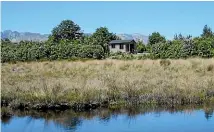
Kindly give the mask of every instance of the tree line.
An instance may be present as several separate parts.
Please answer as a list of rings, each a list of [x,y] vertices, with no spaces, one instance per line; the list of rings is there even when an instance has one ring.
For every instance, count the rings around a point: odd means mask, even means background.
[[[82,58],[86,58],[103,59],[111,55],[108,47],[108,43],[112,40],[120,39],[113,33],[109,32],[108,27],[103,27],[97,28],[93,34],[88,36],[84,35],[79,25],[78,25],[71,20],[63,20],[60,24],[53,28],[50,36],[47,41],[43,42],[23,41],[18,42],[20,43],[13,43],[8,39],[1,39],[1,62],[22,61],[50,60],[69,59]],[[201,36],[193,38],[191,35],[185,36],[181,34],[175,35],[173,40],[166,40],[166,38],[158,32],[152,33],[149,37],[147,46],[142,41],[137,42],[137,48],[138,52],[145,52],[145,51],[150,53],[149,57],[154,59],[159,58],[185,58],[194,56],[205,57],[214,57],[214,33],[212,32],[211,28],[205,25]]]
[[[48,60],[71,59],[80,58],[85,58],[104,59],[109,53],[108,44],[111,40],[120,39],[114,33],[110,33],[106,27],[97,28],[95,32],[90,36],[84,35],[80,27],[71,20],[63,20],[60,24],[53,28],[51,34],[46,42],[21,41],[18,43],[12,43],[9,39],[1,40],[1,62],[21,61],[25,61]]]
[[[183,36],[182,34],[178,34],[174,35],[174,39],[172,40],[168,40],[158,32],[155,32],[150,35],[148,41],[149,39],[148,45],[143,45],[138,43],[138,50],[142,51],[146,51],[150,53],[150,58],[156,59],[160,58],[163,59],[170,58],[174,58],[176,59],[181,58],[196,57],[209,58],[214,56],[214,33],[213,33],[211,28],[206,25],[205,24],[202,34],[198,37],[192,37],[191,35]]]

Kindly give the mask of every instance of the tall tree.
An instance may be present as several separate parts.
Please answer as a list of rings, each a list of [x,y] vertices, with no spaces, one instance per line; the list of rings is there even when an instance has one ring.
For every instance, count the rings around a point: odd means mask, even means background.
[[[190,35],[185,36],[187,37],[184,36],[180,33],[179,35],[175,34],[177,35],[174,35],[174,40],[181,40],[182,41],[192,39],[192,36]]]
[[[206,25],[205,25],[203,29],[203,34],[202,32],[201,36],[206,38],[213,37],[214,36],[211,28]]]
[[[115,40],[120,39],[116,36],[117,35],[109,32],[107,27],[100,27],[99,29],[98,27],[91,37],[92,39],[92,44],[97,45],[101,45],[104,50],[105,53],[108,53],[109,51],[108,44],[111,40]]]
[[[52,34],[49,38],[56,42],[59,42],[61,40],[72,40],[81,38],[83,33],[81,32],[81,28],[71,20],[63,20],[61,23],[54,28],[53,27]]]
[[[150,35],[149,36],[149,44],[151,45],[161,42],[166,42],[166,38],[163,36],[158,32],[154,32]]]
[[[176,33],[174,36],[174,40],[184,40],[185,38],[181,33],[177,35]]]

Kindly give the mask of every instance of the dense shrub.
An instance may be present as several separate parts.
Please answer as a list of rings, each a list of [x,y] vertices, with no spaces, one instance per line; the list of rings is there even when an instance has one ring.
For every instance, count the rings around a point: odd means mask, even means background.
[[[163,59],[168,58],[168,54],[167,51],[170,45],[167,43],[157,43],[151,46],[151,53],[152,53],[154,58],[162,58]]]
[[[150,51],[153,57],[156,58],[166,59],[167,58],[181,58],[194,57],[199,56],[197,57],[209,58],[214,56],[214,38],[193,38],[195,39],[183,40],[176,40],[170,41],[163,43],[158,43],[151,46]]]
[[[80,59],[86,59],[90,58],[97,59],[103,59],[107,55],[109,55],[108,43],[112,40],[119,39],[114,33],[110,33],[106,27],[101,27],[96,29],[95,33],[88,36],[83,34],[80,27],[71,20],[64,20],[53,29],[51,34],[46,42],[38,42],[26,41],[22,41],[18,43],[12,43],[9,39],[1,40],[1,50],[2,48],[1,57],[1,62],[22,61],[48,60],[67,59],[72,60],[77,58]]]
[[[119,51],[117,52],[110,52],[109,56],[115,56],[125,54],[124,52]]]
[[[101,59],[105,57],[104,51],[101,45],[81,45],[83,46],[78,46],[80,47],[78,51],[78,57],[84,58],[88,58]]]
[[[136,45],[137,45],[137,51],[138,53],[142,53],[146,51],[147,49],[146,50],[146,46],[142,41],[138,41]]]
[[[214,38],[195,38],[194,41],[194,54],[195,52],[197,56],[208,58],[209,57],[213,57],[214,55]]]
[[[133,54],[117,51],[119,52],[111,53],[110,54],[109,58],[111,59],[126,60],[131,60],[135,59],[139,60],[150,59],[148,58],[152,59],[152,55],[151,57],[150,53],[145,53],[137,54]]]
[[[100,45],[84,45],[73,42],[63,42],[59,43],[47,42],[42,43],[36,42],[23,41],[17,44],[9,42],[2,41],[1,46],[2,50],[1,55],[1,60],[2,62],[21,61],[26,61],[47,60],[68,59],[75,57],[80,58],[88,58],[101,59],[105,57],[105,55],[103,49]]]
[[[134,55],[133,54],[125,53],[118,51],[120,52],[110,53],[110,58],[113,59],[125,60],[129,60],[136,59]]]
[[[78,58],[87,58],[102,59],[106,57],[106,53],[104,53],[104,49],[101,45],[89,44],[81,43],[83,42],[75,40],[73,41],[63,41],[56,43],[51,41],[43,42],[36,42],[22,41],[19,43],[12,43],[8,41],[2,41],[1,46],[1,62],[20,61],[26,61],[49,60],[65,59]],[[214,56],[214,37],[207,38],[199,37],[198,38],[190,39],[175,40],[171,41],[157,43],[149,46],[147,46],[150,54],[146,55],[135,55],[126,53],[118,52],[109,54],[110,58],[115,59],[131,60],[132,59],[144,59],[148,58],[153,59],[165,59],[169,58],[173,59],[193,57],[198,57],[209,58]]]

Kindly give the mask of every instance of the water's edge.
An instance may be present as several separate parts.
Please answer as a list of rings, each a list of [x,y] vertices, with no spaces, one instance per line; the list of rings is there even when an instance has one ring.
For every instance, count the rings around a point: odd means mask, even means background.
[[[141,131],[143,129],[139,123],[143,121],[145,125],[147,121],[151,123],[143,127],[149,130],[147,131],[160,131],[145,127],[150,126],[158,126],[159,123],[165,123],[163,122],[158,122],[158,120],[163,120],[168,122],[172,120],[181,120],[181,122],[185,122],[186,119],[183,115],[189,116],[189,119],[194,120],[191,122],[204,122],[201,127],[202,130],[209,131],[214,129],[210,124],[214,123],[212,120],[214,111],[214,105],[177,105],[176,107],[172,106],[162,105],[161,106],[155,105],[125,105],[123,106],[119,106],[104,108],[100,107],[96,109],[91,109],[87,111],[75,111],[71,109],[63,110],[48,110],[44,111],[38,110],[31,110],[23,109],[25,110],[16,109],[12,109],[8,107],[2,107],[1,122],[3,126],[3,130],[8,131],[12,131],[18,129],[23,132],[21,125],[16,125],[17,123],[25,126],[26,127],[31,126],[32,122],[36,126],[43,131],[39,125],[44,125],[48,132],[57,131],[66,131],[68,130],[73,131],[73,129],[80,131],[80,132],[85,131],[112,131],[112,125],[120,124],[123,127],[113,130],[116,131],[121,131],[120,129],[128,130],[133,131],[137,126],[137,131]],[[127,127],[127,120],[133,120],[137,119],[139,120],[130,126],[132,127]],[[166,130],[171,129],[173,130],[178,128],[173,127],[171,128],[166,126]],[[158,115],[162,115],[159,119],[158,117],[154,120],[150,120]],[[35,131],[34,128],[29,128],[29,130],[24,131]],[[210,120],[211,118],[211,122],[207,122],[204,120]],[[194,129],[190,129],[195,132],[196,127]],[[90,124],[90,128],[88,128],[88,123]],[[190,116],[193,112],[194,116]],[[105,125],[105,121],[109,125]],[[189,129],[188,127],[184,130]],[[176,121],[175,125],[178,123]],[[167,125],[166,123],[162,125]],[[143,118],[148,117],[149,118]]]
[[[164,111],[173,112],[186,111],[199,110],[201,109],[205,111],[205,112],[212,113],[214,110],[214,105],[209,104],[197,105],[170,105],[172,106],[166,105],[135,105],[131,104],[133,105],[113,105],[110,107],[107,106],[103,107],[99,107],[95,109],[85,109],[81,111],[82,110],[74,109],[29,109],[14,109],[10,107],[1,107],[1,116],[2,118],[6,117],[19,116],[30,116],[34,117],[36,114],[36,116],[42,118],[47,116],[43,116],[47,114],[50,116],[64,115],[73,113],[74,114],[90,113],[94,113],[94,114],[98,112],[98,113],[102,111],[117,112],[125,112],[130,115],[134,114],[138,114],[150,112],[157,112]]]

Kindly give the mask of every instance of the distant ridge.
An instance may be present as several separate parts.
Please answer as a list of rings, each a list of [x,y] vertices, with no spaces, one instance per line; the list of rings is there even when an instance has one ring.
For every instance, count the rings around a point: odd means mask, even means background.
[[[6,31],[1,32],[1,38],[3,39],[7,38],[13,42],[20,42],[21,40],[36,41],[44,41],[48,40],[48,38],[49,34],[32,33],[30,32],[20,32],[8,30],[4,30]],[[135,34],[118,34],[116,35],[122,39],[122,40],[129,39],[134,39],[136,41],[143,41],[143,43],[147,44],[148,42],[148,36],[143,35],[138,33],[133,33]],[[85,33],[85,35],[89,36],[92,34],[90,33]]]
[[[44,41],[48,40],[48,36],[50,35],[46,34],[42,35],[39,33],[24,32],[20,32],[8,30],[4,30],[6,31],[1,32],[1,38],[5,39],[6,38],[7,38],[13,42],[18,42],[22,40],[25,40],[32,41],[30,40],[35,41]]]

